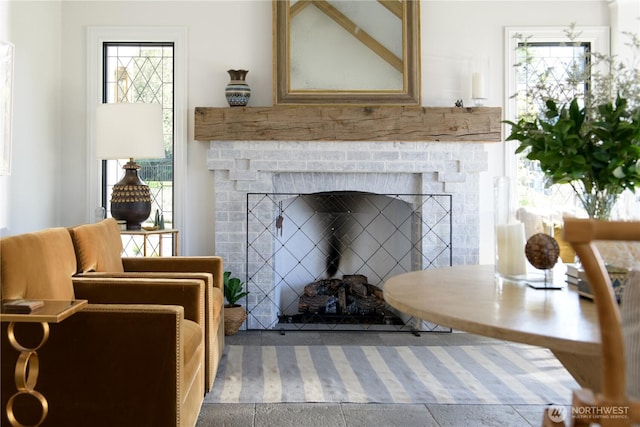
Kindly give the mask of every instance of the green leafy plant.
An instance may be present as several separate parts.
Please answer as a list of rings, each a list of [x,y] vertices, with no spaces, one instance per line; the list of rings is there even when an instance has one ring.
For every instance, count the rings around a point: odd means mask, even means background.
[[[595,120],[589,121],[585,107],[580,107],[577,99],[573,99],[570,104],[558,107],[554,100],[546,100],[543,118],[521,119],[516,123],[507,121],[511,126],[511,132],[507,139],[520,141],[515,153],[525,153],[528,159],[539,162],[541,169],[551,184],[570,184],[590,218],[608,218],[618,196],[626,189],[633,190],[640,182],[640,110],[630,108],[626,99],[618,97],[614,102],[608,102],[598,106],[598,115]]]
[[[640,83],[640,73],[635,65],[640,49],[640,42],[637,36],[629,33],[630,45],[634,54],[630,65],[618,61],[613,57],[591,53],[586,69],[579,73],[580,67],[571,67],[574,71],[568,74],[564,87],[576,87],[580,84],[590,83],[590,90],[583,93],[577,92],[565,102],[557,99],[545,76],[546,70],[539,78],[540,83],[529,90],[525,96],[541,107],[537,112],[523,116],[518,122],[504,121],[512,127],[507,141],[515,140],[520,141],[515,154],[523,153],[528,159],[538,163],[547,180],[546,184],[569,184],[589,216],[593,218],[607,219],[619,195],[627,189],[633,191],[640,185]],[[572,25],[566,33],[572,42],[578,36]],[[520,67],[528,66],[525,61]]]
[[[239,278],[235,277],[231,277],[231,272],[227,271],[223,273],[224,295],[228,302],[230,306],[235,306],[238,300],[248,295],[250,293],[247,291],[243,291],[244,284]]]

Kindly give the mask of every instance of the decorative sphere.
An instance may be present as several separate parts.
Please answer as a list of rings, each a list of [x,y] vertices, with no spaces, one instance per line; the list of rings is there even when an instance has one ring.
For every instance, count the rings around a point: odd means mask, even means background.
[[[558,243],[552,236],[542,233],[537,233],[529,238],[525,246],[525,253],[528,260],[535,268],[542,269],[551,269],[557,262],[560,251]]]

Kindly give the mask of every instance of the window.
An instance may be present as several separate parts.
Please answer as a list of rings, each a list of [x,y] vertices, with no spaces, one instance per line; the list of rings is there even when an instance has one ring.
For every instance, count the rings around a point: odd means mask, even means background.
[[[123,59],[121,66],[127,64],[125,57],[145,57],[146,53],[139,55],[129,55],[128,50],[137,46],[141,51],[160,46],[164,51],[158,54],[166,58],[168,50],[172,52],[172,75],[171,80],[161,72],[160,76],[169,88],[162,88],[164,94],[161,99],[157,93],[158,100],[172,98],[172,108],[169,113],[165,108],[165,144],[172,145],[172,152],[168,154],[163,163],[154,166],[155,161],[147,162],[152,168],[156,167],[158,171],[144,172],[140,176],[148,183],[155,181],[172,181],[172,191],[164,188],[161,194],[155,195],[159,206],[171,206],[170,219],[172,227],[180,231],[177,240],[183,240],[186,179],[187,103],[187,92],[186,28],[182,27],[88,27],[87,32],[87,121],[87,141],[88,187],[86,217],[88,221],[94,221],[96,206],[107,206],[111,191],[103,186],[102,162],[95,157],[95,109],[98,104],[107,101],[115,101],[118,96],[134,96],[130,90],[133,81],[137,81],[136,77],[130,76],[120,81],[120,88],[117,82],[123,75],[118,76],[117,68],[110,68],[109,77],[105,80],[108,59],[105,52],[105,45],[110,44],[118,47],[117,55]],[[123,176],[123,171],[119,166],[115,166],[106,173],[116,177],[111,181],[104,180],[113,184]],[[171,159],[171,179],[162,173],[165,169],[159,165],[167,163]],[[148,88],[143,87],[139,89],[144,93],[143,98],[149,95]],[[155,68],[145,65],[140,69],[147,70]],[[108,90],[106,80],[111,80],[111,85]],[[165,211],[165,223],[170,212]],[[167,122],[171,123],[172,129],[167,128]]]
[[[585,71],[590,51],[594,51],[608,54],[608,28],[601,27],[595,28],[591,27],[583,29],[577,28],[579,34],[576,45],[567,45],[568,39],[564,28],[551,29],[523,28],[508,28],[506,32],[507,59],[507,97],[505,117],[515,121],[524,116],[538,115],[539,107],[532,98],[526,96],[527,89],[535,86],[541,78],[554,83],[552,96],[556,99],[570,99],[579,92],[589,91],[588,85],[569,86],[564,83],[572,76],[579,75]],[[512,177],[518,197],[518,206],[522,206],[534,211],[562,213],[575,211],[576,205],[571,187],[559,185],[548,187],[538,166],[530,161],[523,155],[513,156],[516,146],[516,142],[507,142],[505,172]],[[519,63],[525,65],[516,67]]]
[[[139,177],[150,186],[152,201],[152,215],[147,221],[148,225],[154,222],[156,212],[162,213],[166,228],[173,228],[173,143],[174,139],[173,112],[174,108],[173,93],[174,48],[173,43],[157,43],[105,42],[103,46],[103,103],[160,103],[163,108],[163,121],[165,152],[165,159],[135,159],[141,167]],[[122,166],[127,159],[104,161],[102,175],[102,206],[109,208],[108,200],[112,187],[123,177]]]
[[[591,49],[591,42],[583,42],[576,46],[569,46],[562,42],[533,42],[517,41],[517,64],[525,64],[516,70],[517,109],[516,114],[518,118],[529,115],[537,115],[541,106],[536,104],[533,99],[525,95],[528,89],[537,85],[542,79],[546,79],[555,92],[551,94],[553,98],[568,101],[577,95],[585,93],[588,89],[587,85],[569,86],[564,84],[574,76],[579,76],[584,74],[587,67],[588,56]]]
[[[548,42],[534,43],[518,42],[518,63],[526,64],[516,73],[517,91],[518,95],[516,99],[516,115],[517,119],[528,116],[538,116],[541,107],[539,98],[533,99],[525,95],[528,89],[537,85],[543,79],[550,81],[555,93],[551,94],[554,98],[567,103],[575,96],[588,90],[587,85],[583,84],[576,87],[568,87],[563,83],[570,80],[572,75],[584,73],[587,65],[588,56],[591,46],[590,42],[581,43],[577,46],[568,46],[561,42]],[[572,189],[565,185],[555,185],[548,187],[538,163],[528,160],[524,154],[520,154],[518,160],[517,178],[518,194],[518,205],[536,210],[550,212],[552,205],[564,211],[573,210],[574,198]]]

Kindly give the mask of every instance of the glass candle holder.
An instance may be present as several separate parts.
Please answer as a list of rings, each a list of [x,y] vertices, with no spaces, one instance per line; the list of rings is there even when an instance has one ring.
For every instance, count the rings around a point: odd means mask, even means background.
[[[523,223],[515,219],[514,211],[512,210],[511,191],[511,183],[508,177],[501,176],[494,179],[494,216],[495,238],[495,272],[497,276],[510,279],[522,279],[526,277],[527,271],[527,265],[525,253],[525,229]]]

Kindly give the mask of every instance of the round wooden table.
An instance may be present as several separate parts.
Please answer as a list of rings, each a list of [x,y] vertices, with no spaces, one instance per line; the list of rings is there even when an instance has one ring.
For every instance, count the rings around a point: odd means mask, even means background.
[[[600,389],[600,335],[595,303],[580,297],[577,293],[566,286],[560,290],[534,290],[522,282],[513,282],[495,278],[494,265],[468,265],[432,269],[402,274],[388,279],[384,286],[384,298],[392,307],[415,317],[459,330],[500,339],[548,348],[574,377],[578,383],[595,391]],[[564,278],[556,276],[556,283]]]

